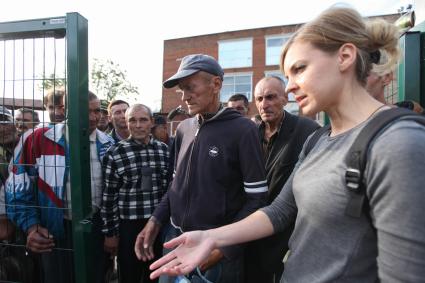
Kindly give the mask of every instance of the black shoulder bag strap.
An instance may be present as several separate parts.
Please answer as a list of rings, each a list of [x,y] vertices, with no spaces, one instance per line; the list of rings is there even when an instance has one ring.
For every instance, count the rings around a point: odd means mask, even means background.
[[[330,129],[330,124],[328,124],[316,130],[312,135],[305,146],[304,153],[304,154],[306,157],[309,153],[314,147],[321,136]]]
[[[400,108],[393,108],[388,110],[379,112],[372,119],[361,131],[352,145],[346,157],[346,161],[347,167],[345,175],[346,188],[351,192],[349,200],[346,207],[345,214],[354,217],[360,217],[363,209],[368,210],[369,208],[366,199],[366,189],[363,182],[364,171],[366,166],[368,150],[370,143],[381,130],[392,122],[402,117],[409,120],[413,120],[425,125],[425,118],[408,109]]]

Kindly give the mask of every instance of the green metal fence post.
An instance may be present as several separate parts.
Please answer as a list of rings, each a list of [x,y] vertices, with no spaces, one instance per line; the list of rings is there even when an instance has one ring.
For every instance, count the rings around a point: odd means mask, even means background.
[[[90,171],[87,167],[90,164],[89,155],[88,111],[88,27],[87,20],[77,13],[68,13],[66,17],[67,21],[67,36],[68,96],[68,120],[70,155],[70,169],[71,191],[73,226],[73,238],[75,277],[76,282],[81,283],[88,283],[93,282],[93,271],[90,267],[92,266],[93,258],[91,251],[92,244],[91,223],[89,219],[91,212],[91,194]]]
[[[421,106],[425,108],[425,21],[422,22],[416,25],[409,31],[416,31],[420,32],[420,62],[420,101]]]
[[[420,100],[420,32],[414,31],[415,32],[409,31],[400,38],[400,46],[402,54],[398,68],[398,101],[411,100],[419,102]]]

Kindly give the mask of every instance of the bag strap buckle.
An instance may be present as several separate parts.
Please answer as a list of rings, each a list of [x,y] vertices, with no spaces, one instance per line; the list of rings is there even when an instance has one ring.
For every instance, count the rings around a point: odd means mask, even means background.
[[[347,168],[345,175],[345,179],[346,185],[348,190],[354,192],[359,192],[360,190],[361,178],[361,174],[360,170],[353,168]]]

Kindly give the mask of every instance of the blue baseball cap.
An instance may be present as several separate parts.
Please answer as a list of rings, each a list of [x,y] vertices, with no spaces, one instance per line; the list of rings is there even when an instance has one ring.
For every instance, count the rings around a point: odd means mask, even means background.
[[[219,77],[223,80],[224,71],[218,63],[214,58],[208,55],[200,54],[191,54],[193,55],[188,55],[183,58],[181,62],[178,70],[175,74],[162,83],[165,88],[171,88],[175,86],[179,83],[179,80],[185,78],[194,74],[200,71],[203,71]]]

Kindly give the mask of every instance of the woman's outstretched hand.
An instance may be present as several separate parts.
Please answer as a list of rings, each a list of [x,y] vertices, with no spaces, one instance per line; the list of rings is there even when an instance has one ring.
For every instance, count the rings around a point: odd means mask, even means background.
[[[204,259],[208,257],[213,249],[216,248],[213,239],[209,236],[208,231],[194,231],[192,232],[185,233],[178,237],[171,240],[171,241],[164,243],[164,247],[168,249],[176,248],[150,265],[150,269],[154,271],[149,275],[152,280],[163,274],[174,276],[190,273],[193,270],[204,261]]]

